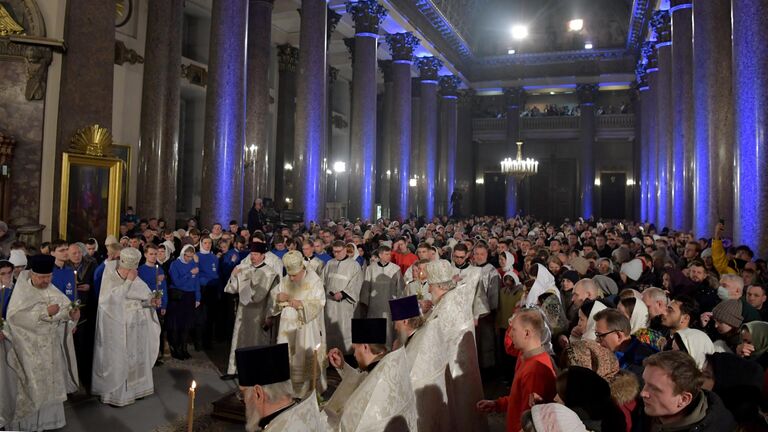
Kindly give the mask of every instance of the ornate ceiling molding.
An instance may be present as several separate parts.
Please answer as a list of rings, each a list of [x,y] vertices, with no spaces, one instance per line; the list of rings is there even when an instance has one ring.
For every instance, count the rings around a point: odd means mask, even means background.
[[[626,48],[629,50],[635,50],[639,48],[644,38],[651,9],[650,0],[634,0],[627,35],[627,43]]]

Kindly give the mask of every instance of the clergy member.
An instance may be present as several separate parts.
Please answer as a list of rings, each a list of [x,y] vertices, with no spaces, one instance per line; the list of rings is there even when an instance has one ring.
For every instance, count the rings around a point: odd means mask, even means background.
[[[246,410],[246,432],[254,432],[258,430],[289,432],[322,431],[327,428],[319,411],[316,394],[312,393],[302,401],[294,399],[289,363],[289,347],[285,343],[276,345],[236,349],[235,353],[239,384]]]
[[[128,247],[121,251],[119,261],[108,262],[104,273],[98,307],[92,385],[92,394],[99,395],[102,403],[114,406],[126,406],[154,392],[152,368],[157,358],[159,347],[160,326],[155,309],[161,305],[162,297],[156,297],[144,281],[138,277],[138,266],[142,255],[138,249]]]
[[[397,299],[390,300],[391,315],[398,338],[399,345],[404,346],[412,385],[416,399],[416,407],[418,418],[418,430],[422,432],[450,430],[445,375],[447,364],[447,350],[435,348],[446,346],[442,333],[434,321],[427,326],[421,313],[417,297],[413,295]]]
[[[277,343],[288,343],[290,355],[291,379],[296,397],[303,397],[313,390],[319,388],[321,393],[325,388],[325,369],[323,360],[326,352],[324,311],[326,300],[322,282],[315,272],[305,269],[302,253],[296,251],[288,251],[282,259],[287,275],[282,280],[275,294],[274,307],[272,313],[280,316],[278,330]],[[315,382],[313,382],[313,367],[317,373]]]
[[[325,325],[327,333],[327,346],[340,348],[345,354],[349,354],[352,348],[351,331],[351,322],[358,302],[363,280],[363,274],[360,266],[353,258],[348,258],[346,246],[342,241],[334,241],[332,247],[334,259],[327,263],[323,270],[323,285],[328,296],[325,307]]]
[[[474,322],[472,306],[475,295],[476,280],[471,277],[455,282],[455,268],[444,260],[428,263],[426,269],[430,292],[435,304],[427,319],[427,325],[437,324],[441,328],[448,358],[449,372],[446,385],[451,420],[454,430],[467,431],[484,431],[488,428],[486,419],[474,411],[474,405],[484,397],[474,337]]]
[[[51,283],[55,259],[48,255],[36,255],[29,259],[31,270],[22,272],[19,276],[8,308],[7,323],[15,355],[8,358],[11,367],[20,381],[13,420],[5,427],[9,430],[23,430],[34,431],[60,428],[66,425],[63,403],[68,394],[78,390],[78,377],[73,344],[72,332],[81,312],[72,306],[70,300]]]
[[[10,338],[10,328],[3,321],[7,316],[7,307],[10,301],[14,283],[13,278],[14,265],[8,261],[4,260],[0,262],[0,310],[3,314],[0,314],[0,429],[4,428],[11,421],[15,408],[15,403],[17,395],[17,380],[15,372],[10,367],[7,360],[9,355],[15,355]]]
[[[271,313],[272,293],[279,283],[279,278],[272,268],[265,263],[265,255],[267,251],[267,247],[265,243],[256,242],[251,244],[251,252],[248,260],[243,260],[239,265],[235,267],[224,289],[226,293],[236,295],[239,301],[234,327],[227,373],[221,379],[234,379],[236,371],[235,353],[236,349],[244,347],[265,345],[269,344],[270,335],[268,323]]]
[[[404,288],[403,278],[399,266],[391,262],[391,248],[385,245],[378,247],[379,261],[366,267],[360,298],[360,303],[366,306],[366,318],[387,318],[387,346],[391,348],[393,336],[389,300],[396,298],[401,296]]]
[[[408,370],[403,365],[407,363],[405,350],[401,349],[388,353],[386,346],[386,320],[381,318],[351,319],[352,341],[354,356],[360,368],[359,372],[353,370],[344,361],[340,350],[334,349],[329,356],[332,365],[338,369],[343,368],[343,381],[350,379],[357,381],[362,373],[362,380],[344,401],[341,411],[330,412],[326,409],[331,430],[346,431],[418,431],[415,398]]]
[[[302,244],[302,251],[307,269],[311,270],[318,274],[318,276],[322,276],[322,270],[325,262],[321,259],[315,254],[314,243],[310,240],[304,240]]]
[[[498,306],[499,291],[501,283],[500,275],[497,269],[493,265],[488,262],[489,254],[489,249],[486,243],[482,242],[478,242],[473,249],[473,258],[474,266],[480,270],[480,282],[478,288],[478,295],[485,295],[488,306],[489,312],[479,317],[478,324],[476,330],[476,339],[478,347],[478,357],[480,366],[483,370],[495,366],[496,347],[495,320],[495,313]]]

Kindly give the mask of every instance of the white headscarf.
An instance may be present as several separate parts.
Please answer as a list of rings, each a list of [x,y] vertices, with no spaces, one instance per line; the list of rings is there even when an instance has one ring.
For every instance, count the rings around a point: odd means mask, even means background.
[[[646,305],[643,301],[641,296],[639,292],[632,290],[636,300],[634,308],[630,319],[631,329],[631,333],[633,334],[639,330],[648,327],[649,317],[649,312]]]
[[[531,410],[532,418],[536,431],[559,432],[587,432],[587,429],[577,414],[569,408],[564,405],[556,403],[542,404],[534,405]]]
[[[190,244],[183,246],[180,253],[178,258],[177,259],[181,261],[183,263],[188,264],[186,263],[188,262],[184,261],[184,257],[186,250],[190,249],[194,252],[195,249],[193,245],[188,245]]]
[[[538,302],[538,297],[553,288],[556,288],[552,291],[560,298],[559,290],[557,290],[554,276],[550,273],[546,267],[540,264],[537,264],[538,268],[536,279],[526,298],[526,305],[530,307],[537,306]]]
[[[700,330],[689,328],[678,330],[677,334],[679,334],[688,353],[695,361],[699,369],[703,369],[706,360],[706,356],[715,352],[716,350],[712,341],[707,334]]]
[[[502,271],[506,274],[505,275],[513,269],[514,262],[514,255],[507,251],[504,251],[503,253],[505,257],[506,261],[506,263],[504,267],[502,267]]]
[[[353,246],[354,250],[354,253],[352,259],[355,260],[360,256],[359,253],[358,246],[351,242],[349,243],[347,243],[346,246]]]

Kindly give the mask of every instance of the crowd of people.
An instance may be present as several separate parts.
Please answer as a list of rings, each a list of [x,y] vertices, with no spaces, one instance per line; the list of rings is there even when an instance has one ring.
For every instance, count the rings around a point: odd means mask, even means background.
[[[230,359],[221,379],[237,379],[246,405],[248,431],[276,425],[314,430],[488,430],[487,412],[505,413],[507,431],[764,431],[768,409],[768,342],[767,265],[746,246],[729,244],[719,223],[710,239],[634,222],[578,220],[552,224],[526,217],[506,220],[498,217],[367,222],[344,220],[286,226],[269,223],[257,201],[245,225],[235,221],[200,228],[192,218],[184,229],[172,230],[156,219],[141,219],[129,212],[121,223],[120,236],[71,244],[59,239],[32,251],[20,242],[11,243],[6,261],[0,261],[3,315],[0,350],[0,428],[42,431],[63,426],[65,395],[78,391],[98,395],[103,403],[121,407],[153,392],[151,366],[161,367],[165,344],[176,362],[190,358],[190,349],[212,349],[215,341],[231,340]],[[509,386],[509,396],[485,399],[483,380],[498,380]],[[335,368],[343,380],[328,392],[327,372]]]

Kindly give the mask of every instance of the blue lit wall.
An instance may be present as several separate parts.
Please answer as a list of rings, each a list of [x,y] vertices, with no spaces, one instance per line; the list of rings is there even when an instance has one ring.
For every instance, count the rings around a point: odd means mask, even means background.
[[[506,182],[506,219],[513,218],[517,213],[517,180],[513,177],[507,177]]]

